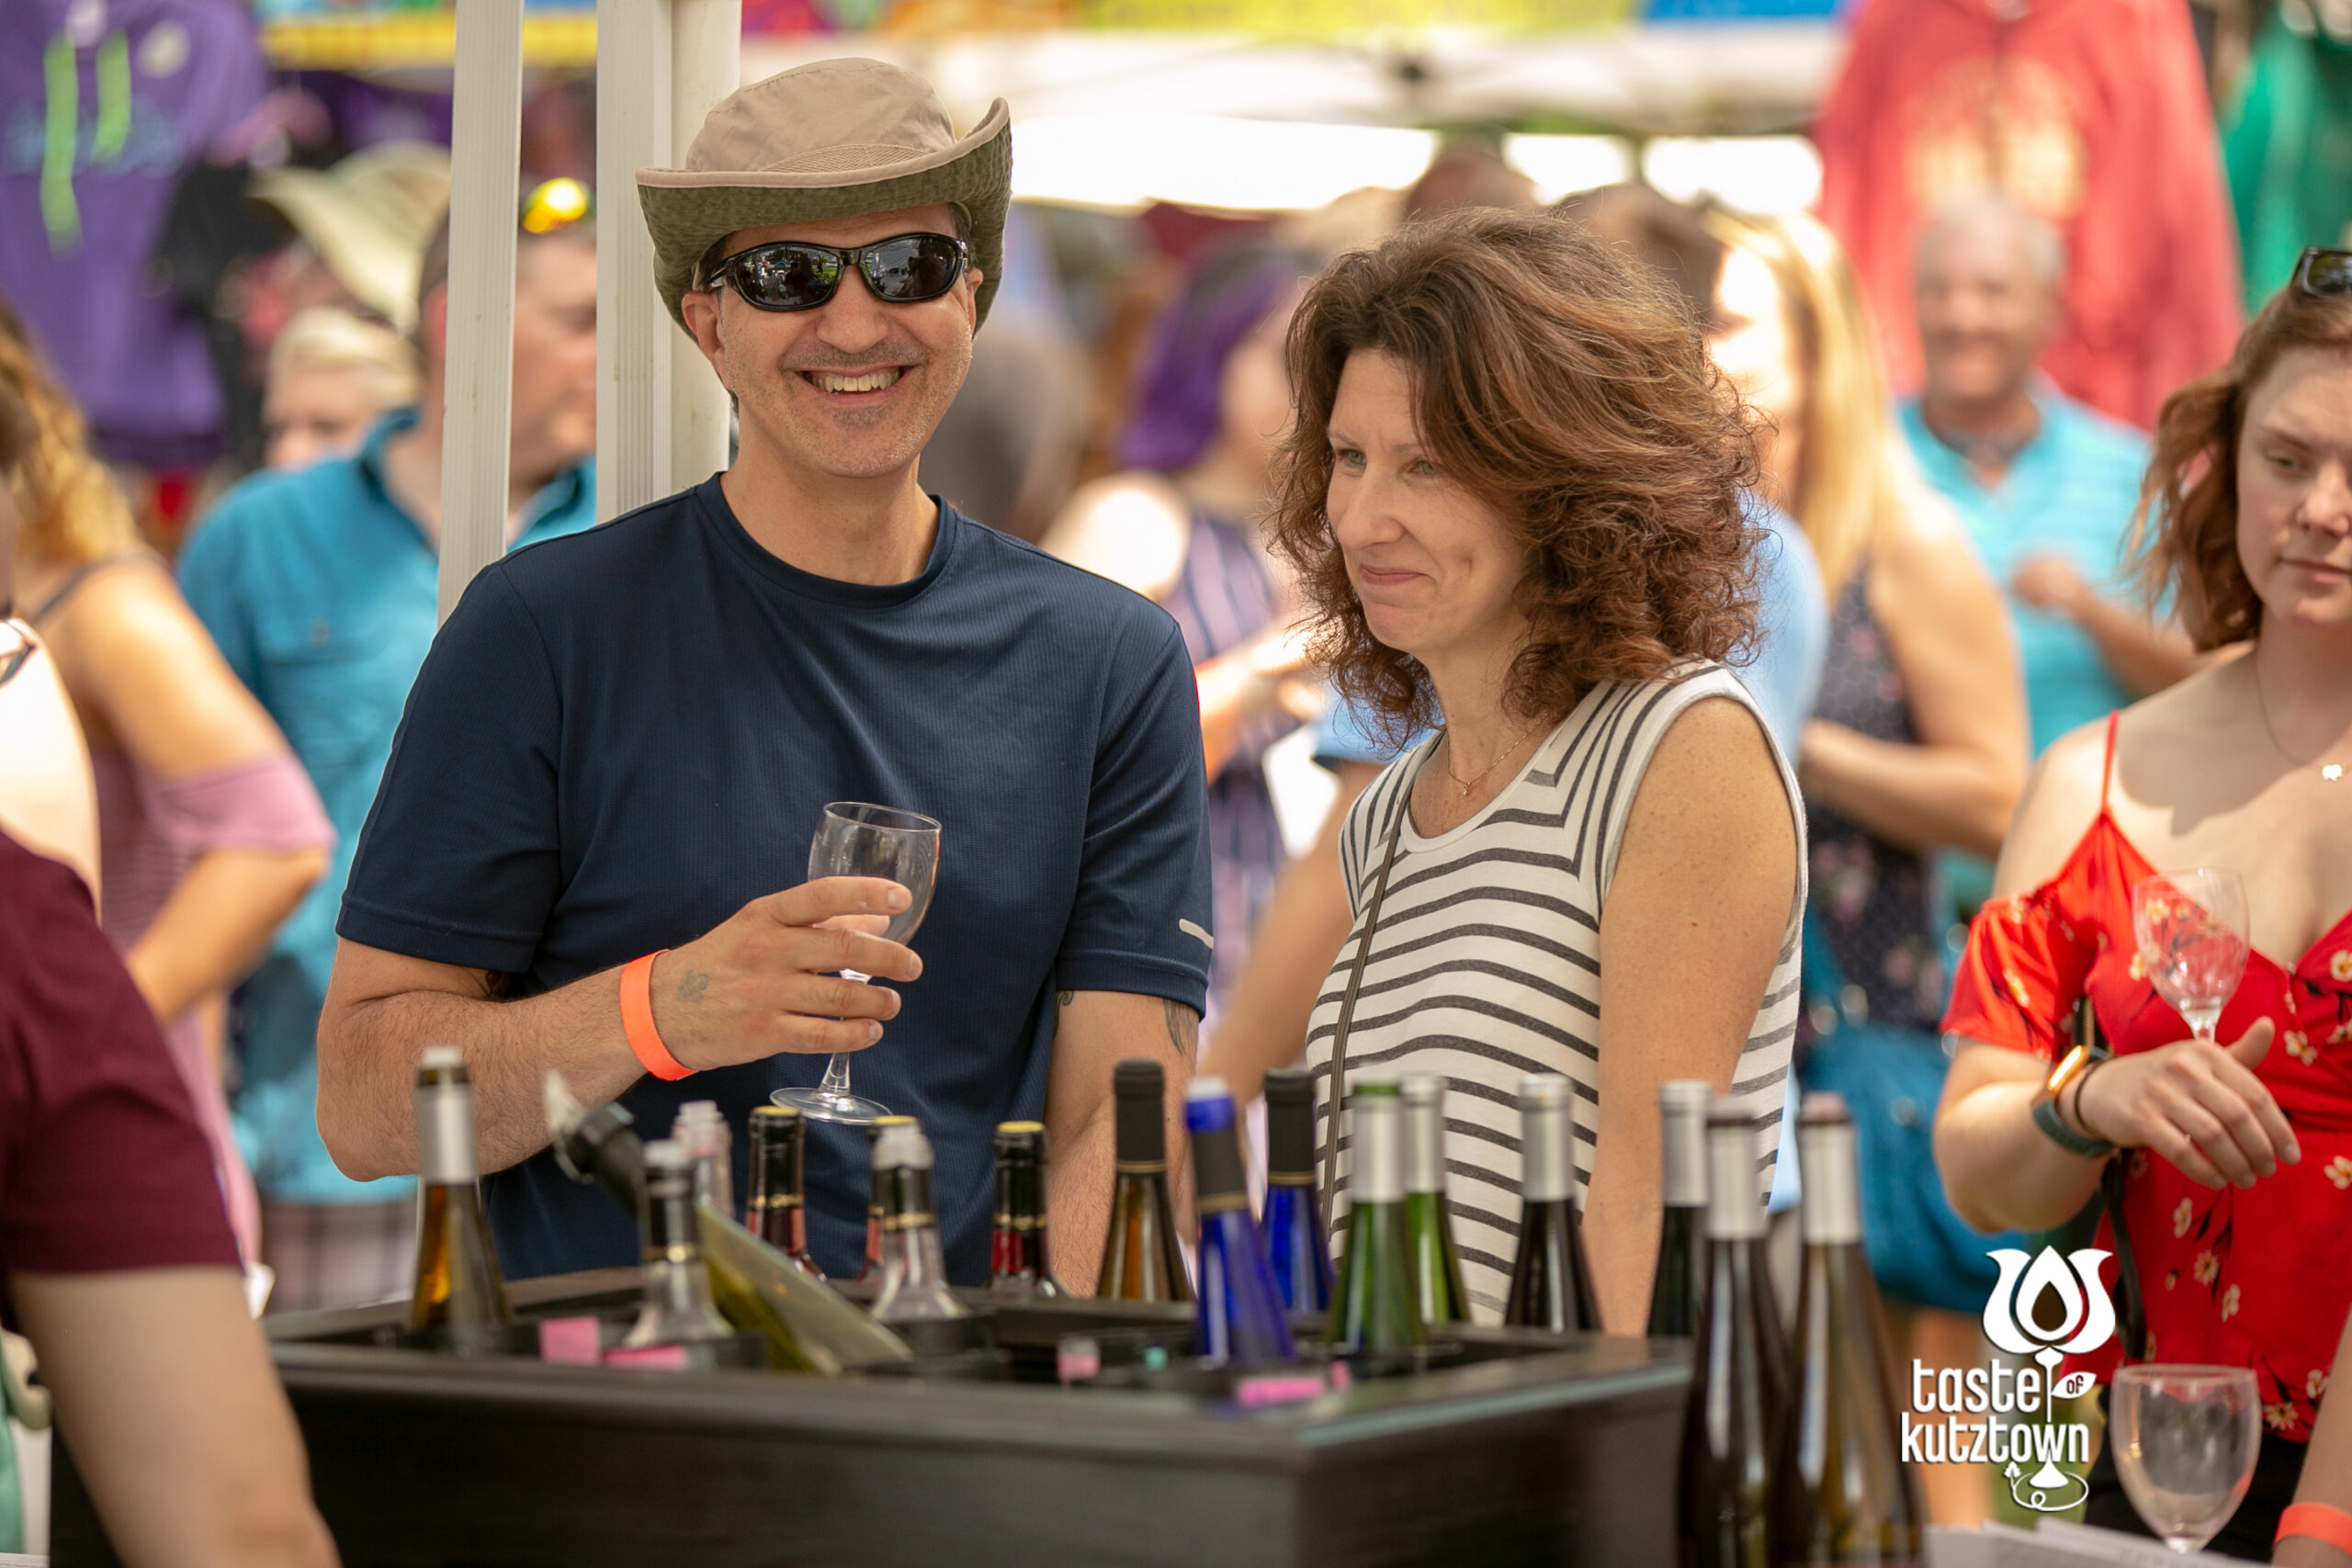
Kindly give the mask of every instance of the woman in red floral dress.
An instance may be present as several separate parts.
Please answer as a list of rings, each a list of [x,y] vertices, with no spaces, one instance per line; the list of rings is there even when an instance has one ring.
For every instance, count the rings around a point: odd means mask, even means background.
[[[1958,1050],[1936,1124],[1937,1160],[1956,1211],[1979,1227],[2054,1228],[2086,1205],[2109,1156],[2123,1160],[2123,1213],[2145,1305],[2149,1359],[2249,1366],[2257,1375],[2267,1430],[2254,1489],[2213,1550],[2267,1560],[2278,1515],[2289,1499],[2352,1295],[2352,295],[2328,292],[2324,260],[2316,278],[2309,263],[2249,327],[2229,366],[2165,403],[2146,492],[2146,569],[2201,649],[2250,648],[2050,749],[2030,785],[2000,862],[1996,898],[1978,915],[1946,1024]],[[2231,867],[2245,881],[2253,952],[2212,1045],[2198,1043],[2143,976],[2132,928],[2131,887],[2142,876],[2195,866]],[[2117,1156],[2072,1154],[2033,1120],[2078,1001],[2086,996],[2115,1057],[2063,1085],[2055,1111],[2073,1138],[2116,1145]],[[2093,1477],[2092,1521],[2143,1532],[2104,1459]]]

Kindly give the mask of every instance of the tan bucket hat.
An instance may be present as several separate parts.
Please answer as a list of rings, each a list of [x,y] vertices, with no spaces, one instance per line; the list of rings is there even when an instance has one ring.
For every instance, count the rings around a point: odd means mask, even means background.
[[[654,245],[656,284],[673,317],[684,326],[680,301],[709,248],[735,231],[946,203],[959,205],[967,216],[974,263],[984,276],[976,304],[983,321],[1001,280],[1003,228],[1010,199],[1011,133],[1007,103],[998,98],[979,125],[959,141],[937,94],[922,77],[892,64],[867,59],[832,59],[799,66],[740,89],[714,106],[689,148],[683,169],[642,168],[636,174],[640,204]]]
[[[422,254],[447,206],[450,185],[449,156],[445,149],[419,142],[390,141],[352,153],[324,172],[290,166],[256,175],[247,187],[248,197],[277,209],[309,243],[353,298],[404,333],[413,326]]]

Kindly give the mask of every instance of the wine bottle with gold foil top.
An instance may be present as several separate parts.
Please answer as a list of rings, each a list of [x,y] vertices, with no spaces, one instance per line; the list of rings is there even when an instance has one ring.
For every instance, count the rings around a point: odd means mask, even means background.
[[[1438,1074],[1412,1073],[1397,1079],[1403,1109],[1407,1231],[1418,1302],[1424,1325],[1467,1321],[1469,1314],[1445,1188],[1443,1103],[1447,1089],[1446,1079]]]
[[[1162,1302],[1190,1302],[1194,1299],[1181,1250],[1169,1183],[1165,1115],[1165,1075],[1159,1063],[1146,1057],[1121,1060],[1114,1069],[1114,1187],[1096,1293],[1099,1298]]]
[[[1706,1119],[1713,1090],[1704,1080],[1671,1080],[1659,1085],[1663,1213],[1646,1333],[1653,1337],[1693,1338],[1698,1334],[1706,1266]]]
[[[416,1070],[414,1098],[419,1177],[418,1233],[409,1325],[413,1330],[441,1329],[451,1350],[459,1355],[491,1354],[496,1349],[502,1327],[513,1321],[502,1274],[477,1187],[478,1158],[469,1075],[462,1055],[453,1047],[434,1045],[421,1055]]]
[[[1046,1129],[1041,1122],[1023,1121],[1000,1123],[994,1137],[995,1202],[991,1244],[991,1292],[1004,1296],[1061,1299],[1069,1294],[1053,1274],[1048,1255],[1046,1189],[1047,1145]]]
[[[1925,1514],[1915,1474],[1902,1463],[1895,1387],[1882,1311],[1862,1245],[1861,1206],[1853,1120],[1840,1096],[1816,1093],[1804,1096],[1797,1134],[1803,1172],[1803,1260],[1789,1391],[1770,1471],[1768,1513],[1772,1568],[1910,1568],[1924,1562]]]
[[[1329,1307],[1333,1268],[1317,1191],[1313,1143],[1313,1080],[1306,1069],[1279,1068],[1267,1071],[1264,1078],[1268,1149],[1266,1196],[1261,1225],[1278,1292],[1290,1311],[1319,1313]]]
[[[754,1107],[747,1122],[749,1189],[745,1213],[746,1228],[782,1252],[810,1278],[820,1280],[826,1278],[808,1248],[804,1196],[805,1124],[797,1108],[772,1104]]]
[[[860,1281],[878,1281],[882,1249],[885,1195],[880,1171],[876,1168],[872,1176],[864,1259],[854,1280]],[[865,1126],[869,1140],[869,1160],[884,1132],[890,1126],[917,1125],[913,1116],[892,1114],[879,1117]]]

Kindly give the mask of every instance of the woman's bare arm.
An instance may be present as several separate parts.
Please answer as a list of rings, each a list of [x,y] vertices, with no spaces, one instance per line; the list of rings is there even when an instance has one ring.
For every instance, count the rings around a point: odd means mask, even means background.
[[[1806,725],[1800,766],[1807,795],[1883,839],[1916,851],[1951,845],[1990,858],[1997,853],[2027,772],[2028,732],[2018,656],[2000,594],[1957,528],[1932,510],[1882,527],[1871,561],[1870,602],[1905,690],[1918,744],[1888,742],[1819,719]]]
[[[77,592],[53,624],[60,663],[75,699],[145,774],[164,778],[203,773],[286,752],[286,742],[265,710],[237,679],[173,585],[157,571],[119,569],[100,573]],[[168,1023],[196,1002],[235,983],[266,954],[271,938],[327,866],[325,849],[278,852],[222,848],[199,854],[127,957],[127,964],[155,1014]]]
[[[1789,930],[1798,883],[1798,837],[1781,778],[1757,720],[1734,702],[1708,699],[1686,711],[1659,743],[1633,806],[1600,920],[1600,1093],[1603,1114],[1584,1213],[1584,1237],[1599,1289],[1603,1323],[1611,1332],[1638,1333],[1645,1316],[1661,1213],[1657,1086],[1671,1078],[1701,1078],[1727,1089]]]
[[[2295,1503],[2319,1504],[2352,1513],[2352,1402],[2339,1398],[2324,1403],[2314,1426],[2294,1497]],[[2352,1555],[2308,1537],[2291,1537],[2278,1543],[2271,1562],[2292,1568],[2344,1568],[2352,1563]],[[2352,1373],[2352,1318],[2348,1318],[2332,1367]]]

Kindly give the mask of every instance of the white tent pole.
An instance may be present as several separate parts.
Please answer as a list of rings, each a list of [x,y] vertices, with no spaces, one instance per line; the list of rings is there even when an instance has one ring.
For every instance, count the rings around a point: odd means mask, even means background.
[[[656,296],[651,246],[633,183],[637,168],[671,164],[672,37],[667,0],[599,0],[597,10],[598,349],[596,516],[601,523],[670,493],[670,403],[673,355],[691,350]]]
[[[503,553],[507,512],[513,291],[518,192],[523,0],[468,0],[457,20],[439,569],[438,613],[445,622],[476,572]]]
[[[709,109],[741,85],[741,0],[668,0],[672,28],[671,146],[680,162]],[[702,355],[680,334],[673,335],[676,350],[671,378],[671,422],[668,488],[677,491],[699,483],[728,462],[729,408],[728,396]]]

